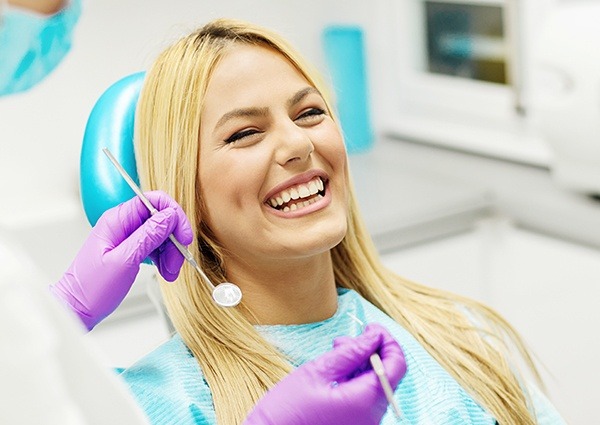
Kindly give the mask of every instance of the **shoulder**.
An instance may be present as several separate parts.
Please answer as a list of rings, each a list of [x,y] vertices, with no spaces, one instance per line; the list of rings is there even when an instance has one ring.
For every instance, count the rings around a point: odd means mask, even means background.
[[[197,362],[179,335],[177,335],[141,359],[129,368],[123,371],[121,375],[153,424],[177,423],[182,424],[204,424],[213,423],[209,419],[214,415],[211,393]]]
[[[202,378],[202,372],[196,360],[179,335],[175,336],[139,360],[132,366],[124,370],[121,375],[129,385],[136,392],[140,392],[153,390],[165,392],[170,386],[175,386],[192,378],[197,381],[204,382]]]

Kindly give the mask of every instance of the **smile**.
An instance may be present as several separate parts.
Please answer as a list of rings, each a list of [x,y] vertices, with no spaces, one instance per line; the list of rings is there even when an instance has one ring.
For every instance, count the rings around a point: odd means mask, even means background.
[[[325,184],[321,178],[317,176],[310,180],[309,182],[290,187],[281,191],[267,200],[267,204],[274,209],[285,212],[295,211],[307,207],[320,200],[325,196]]]

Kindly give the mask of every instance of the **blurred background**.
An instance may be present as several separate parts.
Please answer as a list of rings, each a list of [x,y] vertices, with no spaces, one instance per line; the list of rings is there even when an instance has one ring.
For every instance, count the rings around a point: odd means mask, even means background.
[[[599,0],[388,0],[356,1],[307,0],[300,2],[223,0],[217,1],[179,0],[84,0],[82,17],[76,27],[73,48],[54,73],[29,92],[0,98],[0,180],[2,184],[0,230],[19,242],[51,283],[65,271],[90,230],[79,197],[79,155],[86,122],[92,107],[104,90],[122,77],[146,69],[161,49],[179,36],[216,17],[242,18],[272,28],[288,38],[323,74],[332,85],[350,153],[351,171],[364,216],[386,264],[404,277],[480,299],[498,310],[521,332],[540,362],[550,397],[570,424],[588,424],[596,422],[597,383],[600,379],[600,341],[597,330],[600,320],[600,97]],[[170,329],[156,304],[156,287],[151,266],[145,266],[131,292],[115,314],[85,336],[102,350],[116,367],[125,367],[168,338]]]

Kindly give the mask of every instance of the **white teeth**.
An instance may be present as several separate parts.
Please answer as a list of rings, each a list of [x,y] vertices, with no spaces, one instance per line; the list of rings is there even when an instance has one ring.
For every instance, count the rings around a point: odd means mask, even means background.
[[[311,195],[309,188],[305,185],[301,185],[300,187],[299,185],[299,194],[301,198],[305,198]]]
[[[291,188],[290,190],[290,194],[291,198],[295,200],[301,197],[297,189],[295,188]]]
[[[293,203],[281,209],[282,212],[286,212],[295,211],[297,210],[308,206],[323,199],[323,196],[319,194],[313,198],[309,199],[309,200]]]
[[[319,193],[319,192],[324,190],[324,183],[320,177],[316,177],[306,184],[301,184],[283,191],[269,200],[268,203],[275,208],[291,201],[292,200],[297,200],[303,198],[308,198]],[[316,197],[306,201],[297,203],[296,209],[303,206],[310,205],[323,197],[319,195]],[[281,209],[284,211],[289,211],[291,206]]]

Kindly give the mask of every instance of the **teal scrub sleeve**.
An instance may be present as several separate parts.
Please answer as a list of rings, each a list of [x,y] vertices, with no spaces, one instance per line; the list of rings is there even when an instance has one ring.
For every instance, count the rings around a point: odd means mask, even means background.
[[[61,11],[53,15],[45,16],[14,8],[8,8],[0,20],[0,95],[6,95],[26,91],[41,81],[56,68],[70,50],[72,40],[73,30],[81,14],[81,0],[73,0]]]

